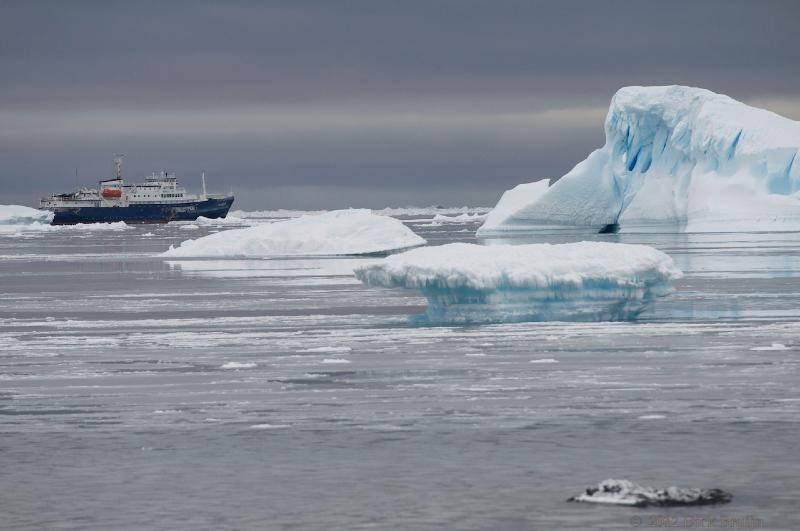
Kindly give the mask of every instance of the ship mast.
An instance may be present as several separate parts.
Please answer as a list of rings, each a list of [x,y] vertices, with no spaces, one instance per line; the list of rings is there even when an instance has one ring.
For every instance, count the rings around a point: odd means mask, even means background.
[[[205,178],[205,174],[206,173],[202,172],[202,181],[203,199],[206,200],[207,198],[206,187]]]
[[[122,180],[122,165],[124,154],[114,154],[114,161],[116,173],[116,178]]]

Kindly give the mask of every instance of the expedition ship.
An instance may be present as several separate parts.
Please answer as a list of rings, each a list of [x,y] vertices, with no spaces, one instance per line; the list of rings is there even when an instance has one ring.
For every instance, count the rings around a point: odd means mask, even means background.
[[[183,187],[179,186],[175,175],[163,172],[146,177],[144,184],[125,184],[122,177],[122,159],[118,156],[115,160],[116,178],[99,181],[99,189],[83,188],[76,192],[67,194],[56,194],[41,200],[40,209],[52,211],[54,215],[52,225],[87,223],[114,222],[123,221],[127,223],[166,223],[171,221],[194,220],[201,216],[208,218],[225,218],[234,200],[233,196],[210,195],[206,193],[204,173],[202,195],[190,194]]]

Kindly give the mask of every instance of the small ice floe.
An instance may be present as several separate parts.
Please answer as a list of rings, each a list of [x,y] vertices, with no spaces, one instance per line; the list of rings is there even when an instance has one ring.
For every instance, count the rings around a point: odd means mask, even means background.
[[[581,502],[620,505],[639,507],[652,506],[687,506],[729,503],[733,498],[732,494],[720,489],[707,489],[670,487],[662,489],[642,486],[629,480],[620,480],[608,479],[603,481],[596,487],[587,488],[585,492],[577,496],[569,498],[567,502]]]
[[[657,414],[651,414],[647,415],[642,415],[636,418],[639,420],[657,420],[667,418],[663,415]]]
[[[220,366],[221,369],[244,369],[255,368],[257,365],[257,363],[251,362],[228,362]]]
[[[351,361],[346,359],[338,358],[326,358],[322,360],[323,365],[324,364],[347,364],[351,363]]]
[[[551,358],[542,358],[540,359],[534,359],[530,360],[530,363],[541,364],[559,363],[558,362],[558,360]]]
[[[600,242],[579,242],[570,244],[484,245],[457,243],[415,249],[387,257],[379,262],[358,267],[354,271],[357,278],[368,285],[392,288],[419,289],[429,301],[425,319],[429,323],[452,324],[534,321],[599,321],[636,319],[656,298],[673,292],[670,282],[683,276],[669,256],[650,246]]]
[[[196,224],[189,224],[185,225],[181,225],[179,228],[182,230],[197,230],[201,227],[200,226]]]
[[[790,348],[783,344],[779,343],[773,343],[768,346],[760,346],[751,348],[748,350],[755,351],[777,351],[790,350]]]
[[[423,245],[427,242],[398,220],[390,217],[376,215],[365,208],[333,211],[314,215],[304,215],[300,217],[268,224],[260,224],[245,228],[228,230],[183,242],[177,247],[171,247],[162,256],[175,257],[239,257],[364,255],[382,253]]]
[[[353,349],[348,346],[322,346],[318,347],[315,347],[302,350],[299,352],[312,353],[324,353],[345,352],[349,352]]]
[[[148,232],[141,235],[144,237],[154,236],[154,233],[150,232]]]
[[[274,424],[263,423],[261,424],[255,424],[250,426],[249,429],[257,430],[280,429],[286,428],[290,428],[292,426],[288,425]]]

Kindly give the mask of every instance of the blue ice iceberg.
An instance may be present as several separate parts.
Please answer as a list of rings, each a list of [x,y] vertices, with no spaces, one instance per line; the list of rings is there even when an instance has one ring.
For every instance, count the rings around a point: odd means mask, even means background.
[[[369,285],[393,288],[398,287],[418,289],[429,299],[425,321],[432,323],[474,323],[530,321],[583,321],[630,320],[640,315],[656,297],[669,294],[672,290],[670,282],[683,276],[670,257],[654,248],[646,246],[597,242],[581,242],[569,244],[494,245],[489,246],[461,243],[419,248],[389,257],[376,264],[355,268],[356,278]]]
[[[605,123],[606,143],[551,186],[545,181],[535,188],[519,188],[507,192],[479,231],[481,236],[546,227],[601,229],[606,226],[618,226],[622,231],[661,230],[684,232],[716,232],[766,230],[800,230],[800,123],[703,89],[678,86],[660,87],[628,87],[620,89],[612,99]]]

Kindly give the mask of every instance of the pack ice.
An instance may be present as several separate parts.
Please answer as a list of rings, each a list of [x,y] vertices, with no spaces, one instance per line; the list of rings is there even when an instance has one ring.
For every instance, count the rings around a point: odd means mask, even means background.
[[[478,232],[482,235],[517,230],[530,230],[542,227],[587,228],[596,229],[616,225],[623,231],[665,230],[684,232],[709,232],[779,230],[800,230],[800,161],[797,156],[800,148],[800,123],[704,89],[679,86],[659,87],[624,87],[613,96],[605,122],[606,143],[551,186],[545,181],[519,187],[506,193]]]
[[[420,248],[387,257],[379,263],[355,268],[356,278],[369,285],[393,288],[397,287],[420,289],[429,302],[424,320],[433,323],[469,323],[523,321],[590,321],[635,319],[656,297],[666,295],[672,291],[670,282],[683,276],[670,257],[650,246],[597,242],[581,242],[568,244],[494,245],[490,246],[462,243]]]
[[[0,205],[0,225],[18,225],[38,223],[42,223],[49,224],[53,217],[53,213],[51,212],[18,205]]]
[[[427,242],[408,228],[398,219],[377,215],[366,209],[349,209],[304,216],[277,222],[261,224],[245,228],[229,230],[182,242],[178,247],[172,247],[161,255],[171,257],[237,257],[353,255],[382,253],[422,245]]]

